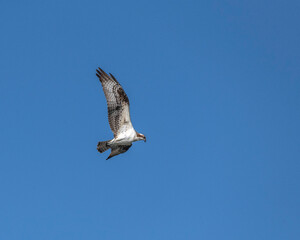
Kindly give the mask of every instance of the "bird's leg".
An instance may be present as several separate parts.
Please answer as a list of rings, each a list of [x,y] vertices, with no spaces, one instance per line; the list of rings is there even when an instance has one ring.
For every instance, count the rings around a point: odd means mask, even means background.
[[[113,139],[108,142],[107,143],[108,146],[110,146],[114,144],[115,140],[116,139]]]
[[[119,138],[115,140],[115,143],[119,143],[123,141],[125,138]]]
[[[107,144],[112,145],[117,144],[124,140],[126,138],[115,138],[113,139]]]

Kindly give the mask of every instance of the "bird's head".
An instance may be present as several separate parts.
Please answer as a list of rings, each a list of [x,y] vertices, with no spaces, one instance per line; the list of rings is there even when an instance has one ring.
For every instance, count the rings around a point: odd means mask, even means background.
[[[144,142],[146,142],[146,138],[145,135],[141,134],[142,133],[137,133],[137,136],[139,140],[144,140]]]

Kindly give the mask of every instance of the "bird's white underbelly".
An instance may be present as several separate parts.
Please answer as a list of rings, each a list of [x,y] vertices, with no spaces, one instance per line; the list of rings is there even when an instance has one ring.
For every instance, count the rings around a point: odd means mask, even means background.
[[[132,126],[131,128],[127,128],[126,131],[120,131],[120,132],[116,137],[114,143],[120,145],[125,145],[130,144],[134,141],[136,140],[136,131],[135,131]]]

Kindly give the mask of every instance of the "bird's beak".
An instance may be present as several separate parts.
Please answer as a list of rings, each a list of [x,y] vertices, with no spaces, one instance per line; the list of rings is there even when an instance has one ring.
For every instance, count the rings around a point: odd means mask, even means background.
[[[144,142],[146,142],[146,137],[144,137]]]

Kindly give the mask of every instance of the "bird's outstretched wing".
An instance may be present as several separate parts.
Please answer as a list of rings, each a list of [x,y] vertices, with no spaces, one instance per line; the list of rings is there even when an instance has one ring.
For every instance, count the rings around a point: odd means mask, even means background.
[[[111,129],[115,136],[117,135],[121,128],[124,130],[123,128],[132,127],[130,118],[129,105],[129,100],[125,92],[121,86],[112,74],[108,75],[100,68],[96,69],[96,74],[100,81],[102,85],[105,96],[107,101],[108,113],[108,118]]]
[[[113,157],[122,153],[124,153],[133,145],[131,144],[129,145],[118,145],[111,148],[111,152],[107,159],[105,160],[107,160]]]

